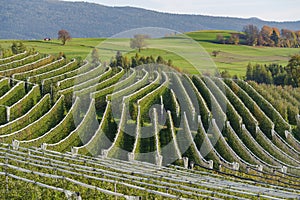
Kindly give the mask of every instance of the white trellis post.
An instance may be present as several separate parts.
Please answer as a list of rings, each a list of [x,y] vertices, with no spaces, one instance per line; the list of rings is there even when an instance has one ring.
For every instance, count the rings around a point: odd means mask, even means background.
[[[188,169],[188,164],[189,158],[185,157],[182,158],[184,163],[184,168]]]

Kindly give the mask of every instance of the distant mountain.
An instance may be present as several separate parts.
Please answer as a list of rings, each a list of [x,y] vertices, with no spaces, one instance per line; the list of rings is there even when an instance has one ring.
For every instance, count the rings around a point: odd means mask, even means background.
[[[300,21],[294,22],[269,22],[254,18],[247,19],[224,17],[217,17],[198,15],[185,15],[162,13],[138,8],[128,7],[110,7],[92,3],[80,2],[66,2],[55,0],[0,0],[0,39],[40,39],[46,37],[57,37],[58,30],[65,29],[69,31],[73,37],[108,37],[120,32],[133,28],[144,27],[160,27],[172,29],[181,32],[209,29],[230,30],[235,30],[240,31],[246,24],[254,24],[260,27],[267,25],[275,27],[296,30],[300,30]]]

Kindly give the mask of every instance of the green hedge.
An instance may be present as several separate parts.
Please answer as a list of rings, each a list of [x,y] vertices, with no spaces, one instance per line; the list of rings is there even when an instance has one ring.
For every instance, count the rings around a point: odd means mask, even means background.
[[[12,53],[9,57],[3,58],[1,58],[0,61],[0,65],[7,64],[14,61],[20,60],[24,58],[25,58],[30,55],[31,52],[32,54],[32,51],[24,51],[24,52],[17,54],[13,55]]]
[[[21,80],[25,80],[29,77],[39,75],[37,74],[42,74],[56,69],[59,68],[65,64],[66,64],[66,60],[63,58],[59,58],[57,61],[53,56],[52,59],[51,63],[49,63],[45,65],[35,69],[21,73],[15,74],[12,76],[16,79]]]
[[[274,107],[261,96],[253,89],[250,85],[243,81],[237,81],[238,85],[245,91],[249,94],[248,95],[252,97],[252,98],[256,103],[264,112],[273,122],[275,126],[275,130],[284,138],[285,138],[285,132],[286,130],[290,130],[290,126],[274,108]],[[270,139],[270,134],[265,133],[267,134]]]
[[[13,88],[1,97],[0,98],[0,105],[10,106],[12,105],[21,99],[26,94],[25,87],[25,82],[18,82]]]
[[[79,85],[80,84],[98,77],[100,80],[101,75],[106,71],[104,67],[99,66],[95,68],[90,70],[91,71],[84,72],[86,73],[81,73],[75,76],[62,80],[58,82],[58,90],[62,90],[73,86],[75,85]]]
[[[79,123],[75,130],[74,130],[65,138],[57,143],[51,145],[47,147],[47,149],[62,152],[70,151],[72,146],[73,147],[81,146],[87,143],[95,133],[96,130],[92,129],[95,128],[97,123],[96,116],[95,106],[94,99],[90,104],[88,109],[84,116],[83,120]]]
[[[133,84],[136,79],[136,71],[134,70],[126,79],[119,81],[116,83],[112,85],[98,91],[92,93],[91,96],[95,99],[96,103],[97,111],[101,106],[101,105],[105,104],[106,97],[107,95],[124,88],[129,86],[129,85]]]
[[[17,131],[23,128],[37,120],[45,114],[50,108],[50,94],[46,95],[33,107],[25,114],[19,118],[4,125],[0,126],[0,134],[2,135],[9,134],[13,132]],[[1,106],[0,108],[1,110]]]
[[[116,83],[124,76],[125,72],[126,71],[122,69],[122,70],[117,73],[111,77],[106,79],[95,85],[78,91],[75,91],[75,96],[82,96],[87,94],[91,94],[95,92],[111,86],[112,85]]]
[[[107,99],[110,100],[122,100],[123,97],[143,87],[148,83],[149,74],[150,73],[146,72],[142,79],[123,89],[115,92],[112,94],[107,96]]]
[[[6,78],[4,78],[0,80],[0,97],[2,96],[9,91],[10,87],[10,79]]]
[[[62,95],[61,97],[49,111],[44,115],[43,116],[24,128],[20,130],[6,136],[2,136],[1,138],[1,142],[11,143],[14,139],[21,141],[22,140],[28,140],[36,138],[42,135],[48,131],[61,121],[63,117],[64,113],[64,99]]]
[[[12,120],[20,117],[26,113],[40,100],[41,96],[40,89],[38,85],[35,85],[29,92],[26,96],[16,103],[10,107],[10,121]]]
[[[199,92],[197,88],[189,76],[185,75],[184,76],[188,82],[191,86],[195,95],[196,95],[199,109],[201,117],[201,120],[206,131],[209,127],[209,123],[211,114],[209,109],[206,104],[204,99]]]
[[[80,107],[81,103],[79,98],[77,98],[72,107],[68,112],[66,116],[63,118],[61,122],[51,129],[46,133],[37,139],[31,140],[30,142],[22,143],[22,146],[28,147],[33,146],[39,147],[44,143],[54,143],[58,142],[64,138],[77,127],[75,125],[75,120],[80,118]]]
[[[19,67],[36,61],[42,58],[44,56],[40,54],[32,51],[30,51],[28,55],[24,58],[19,60],[15,60],[11,62],[6,64],[2,64],[0,67],[1,72],[2,71],[14,69]]]
[[[36,69],[51,62],[52,62],[53,58],[52,56],[42,56],[39,60],[32,62],[29,63],[12,69],[8,69],[4,71],[0,71],[0,75],[5,76],[12,76],[13,74],[22,73],[31,70]]]
[[[150,107],[160,100],[160,96],[163,96],[165,92],[166,92],[169,87],[169,79],[165,73],[165,80],[160,86],[153,90],[141,99],[138,100],[138,104],[141,108],[141,113],[142,119],[145,119],[146,116],[144,115],[148,114]]]
[[[84,146],[78,148],[78,152],[79,154],[88,155],[88,154],[97,155],[101,154],[101,150],[104,149],[108,149],[112,143],[113,142],[107,138],[114,138],[117,127],[117,125],[114,120],[112,116],[111,103],[109,102],[106,107],[105,110],[104,114],[101,120],[99,127],[97,131],[91,140]]]
[[[46,78],[41,81],[42,85],[42,93],[45,94],[46,94],[51,92],[51,85],[53,86],[57,84],[57,82],[58,82],[65,79],[78,75],[78,73],[84,73],[92,69],[92,66],[87,62],[82,65],[79,62],[79,68],[77,68],[75,69],[62,74],[56,75],[54,75],[48,78]]]
[[[78,69],[79,67],[79,65],[77,61],[76,60],[72,60],[72,61],[61,67],[57,69],[47,72],[33,76],[28,79],[28,82],[36,83],[40,83],[45,79],[49,78],[66,73],[75,69]]]
[[[66,103],[67,107],[70,107],[72,105],[72,101],[74,93],[77,91],[79,91],[89,87],[93,86],[98,83],[105,80],[106,79],[111,76],[112,72],[111,68],[109,68],[106,72],[101,75],[101,77],[95,78],[86,82],[81,83],[72,87],[64,89],[65,90],[59,90],[59,86],[58,88],[54,88],[54,99],[57,99],[60,95],[64,95],[66,99]]]
[[[251,113],[247,108],[245,105],[238,97],[234,92],[233,90],[232,90],[234,86],[234,82],[231,80],[227,79],[223,82],[227,85],[224,85],[226,93],[226,95],[228,99],[238,112],[240,116],[241,116],[246,127],[250,132],[253,135],[257,134],[256,133],[256,125],[258,125],[258,123],[254,116]],[[235,133],[240,133],[239,131]],[[235,90],[236,92],[238,91],[236,90]]]

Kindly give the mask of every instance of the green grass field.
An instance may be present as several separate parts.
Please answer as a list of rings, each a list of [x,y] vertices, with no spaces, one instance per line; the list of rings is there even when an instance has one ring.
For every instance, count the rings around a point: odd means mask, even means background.
[[[160,54],[166,60],[171,59],[174,65],[179,67],[191,73],[196,73],[198,72],[193,65],[207,66],[209,68],[215,63],[216,67],[221,71],[228,70],[231,75],[237,75],[241,77],[245,75],[246,67],[249,62],[262,64],[277,63],[284,65],[286,65],[291,55],[300,53],[300,49],[284,48],[258,47],[253,47],[242,45],[226,45],[214,43],[217,35],[222,33],[225,37],[230,35],[231,31],[198,31],[187,33],[187,36],[190,37],[200,45],[199,48],[203,47],[202,53],[206,51],[210,59],[202,59],[195,52],[196,50],[189,45],[175,39],[150,39],[149,48],[143,50],[140,54],[145,56],[152,55],[156,57]],[[63,51],[68,58],[79,57],[86,58],[93,48],[99,45],[101,58],[103,60],[109,61],[112,56],[119,50],[129,57],[133,56],[138,51],[134,51],[129,48],[129,39],[112,39],[106,40],[102,38],[74,38],[64,46],[57,40],[48,41],[34,40],[22,41],[26,46],[34,48],[42,53],[53,54],[57,54]],[[10,40],[0,40],[0,45],[4,48],[10,48],[12,41]],[[220,54],[216,57],[212,57],[211,54],[214,51],[220,51]],[[181,55],[181,51],[185,52]],[[193,60],[186,59],[187,57]]]

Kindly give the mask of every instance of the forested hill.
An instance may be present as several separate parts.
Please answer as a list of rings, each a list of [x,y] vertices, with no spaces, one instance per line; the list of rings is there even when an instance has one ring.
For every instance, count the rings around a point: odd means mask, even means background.
[[[245,19],[222,17],[214,17],[198,15],[182,15],[163,13],[136,8],[128,7],[109,7],[91,3],[81,2],[66,2],[54,0],[0,0],[0,39],[39,39],[45,37],[57,37],[57,33],[59,29],[65,29],[69,31],[73,37],[107,37],[120,32],[133,28],[149,26],[154,27],[162,27],[171,29],[182,32],[205,29],[235,30],[240,31],[246,24],[253,24],[259,27],[265,25],[294,30],[300,29],[300,21],[294,22],[268,22],[255,18]]]

